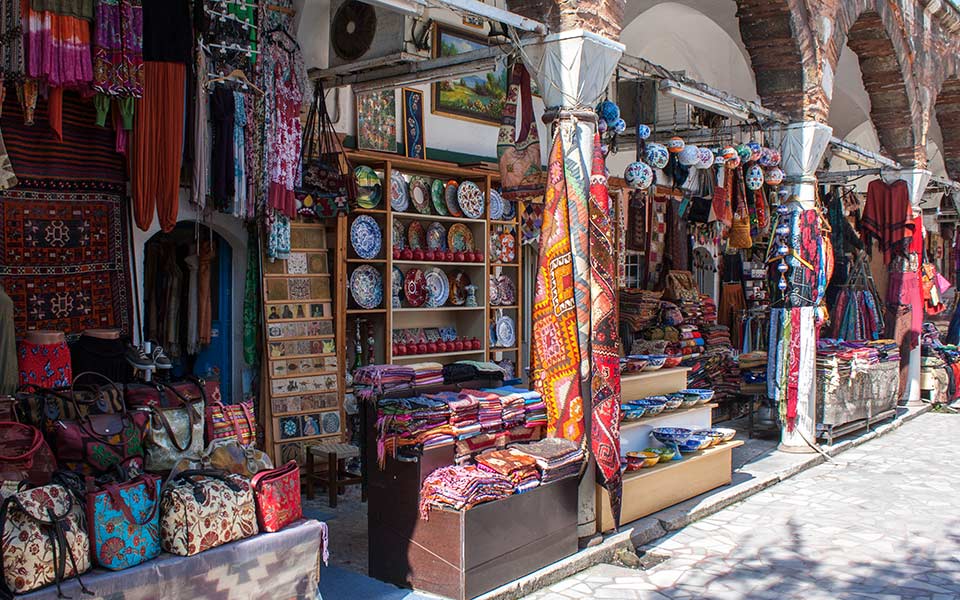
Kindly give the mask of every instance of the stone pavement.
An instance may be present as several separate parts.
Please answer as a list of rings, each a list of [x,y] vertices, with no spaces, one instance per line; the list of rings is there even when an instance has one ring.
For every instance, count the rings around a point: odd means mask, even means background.
[[[918,599],[936,600],[960,597],[960,443],[960,416],[928,413],[865,445],[853,448],[835,458],[692,524],[639,550],[647,570],[600,564],[526,598],[530,600],[558,600],[570,598],[683,599],[845,598]]]

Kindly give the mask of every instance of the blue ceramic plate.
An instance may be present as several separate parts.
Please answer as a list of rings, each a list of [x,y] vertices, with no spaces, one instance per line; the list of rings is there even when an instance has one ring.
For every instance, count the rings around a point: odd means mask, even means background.
[[[350,235],[351,243],[358,257],[364,259],[373,259],[379,254],[382,246],[382,234],[379,226],[375,220],[370,216],[366,215],[361,215],[355,219],[351,226],[351,230]]]
[[[357,305],[364,309],[370,309],[379,308],[382,302],[383,296],[383,285],[382,276],[378,270],[370,265],[362,265],[353,271],[350,278],[350,288],[352,296]]]

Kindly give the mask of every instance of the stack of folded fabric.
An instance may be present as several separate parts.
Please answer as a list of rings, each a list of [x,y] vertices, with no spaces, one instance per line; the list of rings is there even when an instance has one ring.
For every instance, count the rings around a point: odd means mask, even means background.
[[[477,400],[479,407],[478,414],[478,418],[483,432],[496,432],[503,429],[503,419],[501,398],[498,394],[487,391],[470,390],[462,390],[462,394],[469,396]]]
[[[878,361],[882,363],[887,362],[900,362],[900,350],[894,339],[880,339],[867,342],[867,346],[877,351],[879,356]],[[923,324],[925,326],[930,324]]]
[[[405,365],[414,371],[414,382],[417,387],[422,387],[432,385],[443,384],[443,365],[436,362],[423,362]]]
[[[360,386],[368,386],[382,393],[399,389],[412,387],[416,375],[413,369],[408,366],[392,365],[370,365],[357,369],[353,374],[354,384]]]
[[[448,384],[453,384],[467,382],[474,382],[483,387],[496,387],[502,385],[505,374],[504,370],[498,365],[492,362],[470,361],[459,361],[442,367],[442,373],[443,381]]]
[[[561,438],[546,438],[542,440],[513,446],[515,450],[533,457],[541,471],[541,484],[544,485],[568,477],[578,475],[584,458],[584,452],[575,442]]]
[[[422,444],[427,448],[454,441],[454,431],[449,423],[450,409],[445,401],[421,396],[407,398],[392,398],[379,400],[376,426],[378,435],[378,463],[383,467],[387,454],[395,456],[398,448]]]
[[[449,408],[449,423],[457,440],[466,439],[481,434],[481,428],[478,417],[479,409],[479,403],[477,399],[470,396],[456,392],[441,392],[437,393],[424,395],[428,398],[445,402]]]
[[[755,351],[742,354],[738,357],[739,368],[741,376],[741,381],[745,384],[761,384],[766,382],[767,376],[767,351]]]
[[[540,477],[536,459],[531,456],[513,448],[489,451],[477,456],[475,460],[480,469],[494,472],[507,477],[514,483],[516,493],[522,493],[540,485]]]
[[[501,416],[504,428],[508,429],[512,427],[525,424],[525,413],[526,399],[531,398],[540,399],[541,397],[539,393],[528,389],[511,386],[504,386],[496,388],[490,389],[484,391],[500,395],[502,411]]]
[[[702,329],[702,333],[707,346],[721,346],[732,347],[729,327],[722,325],[712,325]]]
[[[709,295],[701,295],[702,313],[702,323],[705,325],[711,325],[716,324],[718,312],[715,301]]]
[[[620,321],[628,326],[631,331],[640,331],[656,323],[658,318],[662,293],[640,289],[627,288],[619,291]]]
[[[540,426],[546,426],[548,422],[546,405],[541,395],[534,391],[533,393],[524,397],[525,426],[530,429]]]
[[[455,510],[467,510],[481,503],[506,498],[514,493],[514,484],[510,479],[498,473],[484,470],[472,465],[458,465],[437,469],[426,477],[421,488],[419,509],[421,518],[428,519],[430,508],[451,508]]]

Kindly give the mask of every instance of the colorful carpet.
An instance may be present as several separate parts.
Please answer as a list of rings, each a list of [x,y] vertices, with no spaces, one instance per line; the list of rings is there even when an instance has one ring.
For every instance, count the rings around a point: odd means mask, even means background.
[[[127,202],[124,196],[102,192],[70,191],[44,191],[18,189],[0,192],[0,283],[14,302],[16,328],[18,332],[34,329],[55,329],[71,334],[92,328],[118,328],[128,335],[132,326],[128,248]]]

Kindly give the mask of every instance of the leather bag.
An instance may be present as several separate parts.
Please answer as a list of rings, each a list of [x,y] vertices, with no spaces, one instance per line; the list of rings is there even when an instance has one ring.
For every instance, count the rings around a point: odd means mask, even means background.
[[[27,481],[33,485],[47,485],[57,467],[55,458],[40,430],[33,426],[15,422],[0,422],[0,481],[9,481],[16,482]]]
[[[498,161],[502,186],[501,195],[505,200],[522,201],[529,203],[543,203],[545,190],[538,131],[533,115],[533,108],[530,76],[522,62],[518,60],[513,64],[510,84],[503,112],[497,145]],[[519,98],[523,112],[520,128],[520,136],[517,140],[517,104]]]
[[[178,407],[184,399],[192,402],[200,400],[205,404],[222,401],[219,382],[215,380],[205,380],[191,375],[180,381],[148,384],[131,384],[126,386],[125,393],[125,405],[131,408],[154,407]]]
[[[73,381],[87,375],[103,379],[107,385],[92,385],[88,384],[59,388],[44,388],[30,385],[23,388],[16,396],[17,411],[21,421],[35,426],[46,432],[52,431],[54,423],[58,420],[74,421],[82,417],[94,414],[113,414],[123,412],[123,390],[113,382],[99,374],[87,372],[79,374]]]
[[[274,465],[269,456],[262,451],[252,446],[242,446],[234,439],[221,439],[212,441],[199,457],[182,458],[171,470],[169,477],[175,477],[178,473],[190,470],[211,470],[240,475],[249,479],[261,471],[273,469]]]
[[[59,485],[48,485],[19,492],[5,499],[0,508],[0,589],[8,595],[25,593],[52,584],[59,586],[63,580],[82,574],[90,568],[89,538],[83,523],[83,509],[67,489]],[[80,582],[83,592],[90,593]]]
[[[174,388],[165,384],[159,384],[165,392],[172,391],[176,400],[168,406],[148,406],[136,410],[149,416],[145,434],[144,444],[146,457],[145,464],[146,470],[154,472],[165,472],[173,468],[181,459],[199,457],[203,450],[204,414],[204,402],[202,398],[191,400],[183,396]]]
[[[296,461],[292,460],[279,468],[261,472],[254,476],[252,480],[256,505],[258,524],[261,531],[270,532],[275,532],[280,530],[302,518],[302,511],[300,487],[300,474],[299,467]]]
[[[242,402],[238,404],[226,405],[220,402],[213,402],[206,405],[205,412],[205,418],[207,442],[222,439],[233,439],[242,445],[253,445],[256,441],[256,422],[253,416],[253,407],[251,403]]]
[[[160,500],[161,478],[151,475],[141,475],[125,483],[112,483],[104,485],[86,495],[86,510],[90,541],[94,558],[99,566],[112,570],[126,569],[156,557],[160,552]]]
[[[252,488],[248,480],[238,475],[230,475],[215,471],[185,471],[170,479],[163,491],[161,503],[161,546],[164,551],[181,556],[190,556],[226,543],[256,535],[258,531]]]

